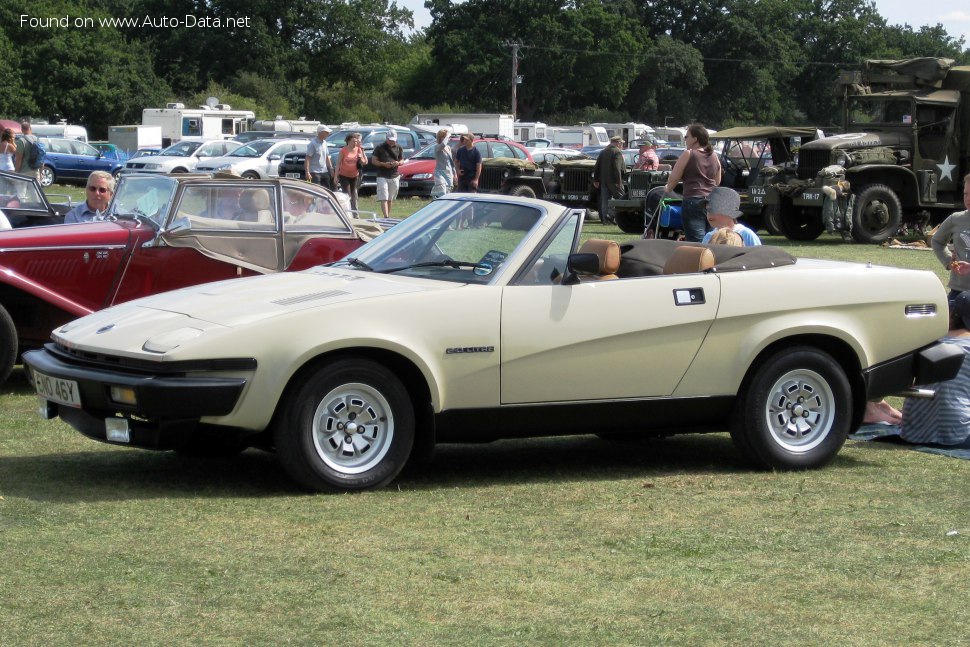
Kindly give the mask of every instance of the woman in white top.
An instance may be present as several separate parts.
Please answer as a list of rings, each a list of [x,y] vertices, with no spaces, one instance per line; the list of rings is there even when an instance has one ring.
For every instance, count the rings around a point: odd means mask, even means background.
[[[9,171],[14,171],[14,156],[16,152],[16,144],[13,131],[9,128],[5,128],[0,136],[0,170]]]

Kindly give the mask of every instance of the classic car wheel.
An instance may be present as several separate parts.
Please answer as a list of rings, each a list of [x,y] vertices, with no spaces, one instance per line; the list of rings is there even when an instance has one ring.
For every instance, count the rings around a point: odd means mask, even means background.
[[[43,187],[47,187],[52,185],[56,181],[56,176],[54,170],[49,166],[45,165],[41,167],[40,174],[40,183]]]
[[[0,384],[4,383],[7,379],[15,363],[18,347],[18,343],[16,329],[13,321],[6,309],[0,304]]]
[[[284,414],[275,432],[276,446],[283,466],[296,481],[313,490],[359,490],[380,487],[391,481],[402,469],[410,454],[414,441],[414,411],[407,392],[400,380],[382,365],[366,360],[344,359],[324,365],[297,388],[283,405]]]
[[[846,439],[852,419],[852,397],[849,382],[841,366],[828,354],[813,348],[801,346],[786,350],[771,357],[759,367],[749,385],[739,397],[731,431],[732,438],[744,457],[758,466],[774,469],[799,469],[819,467],[829,462],[837,453]]]
[[[856,196],[852,217],[852,237],[857,241],[863,243],[880,243],[894,236],[898,231],[902,218],[902,207],[899,199],[893,190],[883,184],[870,184],[862,187]]]

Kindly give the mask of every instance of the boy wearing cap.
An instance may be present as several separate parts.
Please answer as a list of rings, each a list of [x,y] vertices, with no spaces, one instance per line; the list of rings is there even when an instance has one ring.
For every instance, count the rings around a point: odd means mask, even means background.
[[[739,234],[745,246],[758,246],[762,244],[757,234],[746,226],[737,222],[737,218],[741,216],[740,205],[740,195],[732,189],[727,187],[715,187],[708,196],[707,205],[707,220],[714,229],[706,234],[701,242],[710,243],[712,237],[719,228],[727,228]]]
[[[377,193],[377,198],[380,203],[384,218],[389,218],[391,203],[397,197],[399,189],[399,172],[398,167],[404,163],[404,156],[403,149],[397,143],[397,134],[395,130],[391,129],[386,132],[386,141],[375,148],[371,159],[372,163],[377,169],[376,189]]]
[[[317,137],[308,143],[305,161],[305,170],[306,178],[312,182],[333,189],[333,164],[330,158],[328,146],[326,139],[332,132],[328,126],[322,124],[317,127]]]

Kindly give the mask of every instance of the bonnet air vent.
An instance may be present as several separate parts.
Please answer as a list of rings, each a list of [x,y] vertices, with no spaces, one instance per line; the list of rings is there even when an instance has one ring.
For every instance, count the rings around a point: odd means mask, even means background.
[[[911,317],[934,316],[936,313],[936,308],[935,304],[913,304],[905,306],[905,315]]]
[[[330,290],[326,291],[306,294],[275,300],[270,303],[282,306],[287,306],[317,300],[326,299],[349,294],[348,292],[341,290]]]

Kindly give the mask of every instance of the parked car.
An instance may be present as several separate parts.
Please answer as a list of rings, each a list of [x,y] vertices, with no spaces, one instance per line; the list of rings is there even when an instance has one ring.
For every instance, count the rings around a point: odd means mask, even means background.
[[[59,224],[63,222],[63,216],[74,206],[70,195],[44,194],[36,177],[0,170],[0,229],[52,224]],[[65,203],[51,203],[49,197],[64,197]]]
[[[129,155],[123,150],[119,149],[116,145],[109,142],[97,141],[90,142],[90,144],[103,155],[104,159],[113,159],[121,162],[125,162],[129,159]]]
[[[125,163],[108,157],[89,144],[78,140],[63,138],[39,138],[45,147],[46,153],[40,172],[40,184],[46,188],[55,182],[85,184],[91,172],[98,170],[105,171],[117,176]]]
[[[157,155],[129,160],[126,164],[123,173],[184,173],[194,171],[200,161],[211,158],[221,157],[233,152],[244,145],[241,142],[223,139],[195,141],[183,140],[164,149]]]
[[[412,457],[426,459],[436,443],[487,441],[507,437],[582,434],[645,436],[730,429],[739,452],[755,466],[770,469],[818,468],[830,462],[861,421],[867,401],[955,376],[964,357],[961,349],[937,341],[947,330],[947,296],[935,273],[794,258],[780,248],[712,246],[661,240],[592,240],[579,245],[584,212],[548,202],[497,195],[451,194],[435,201],[341,261],[309,270],[187,288],[107,309],[55,329],[52,343],[23,357],[47,418],[57,416],[89,438],[128,447],[234,452],[248,445],[275,448],[287,473],[308,489],[359,490],[387,485]],[[764,294],[785,294],[793,286],[813,286],[794,299],[765,299]]]
[[[49,339],[51,329],[83,314],[149,294],[215,280],[305,268],[338,259],[360,246],[368,235],[359,233],[331,192],[302,183],[282,180],[217,179],[187,175],[124,175],[108,208],[110,221],[0,231],[0,384],[7,378],[19,349],[36,348]],[[313,202],[314,217],[297,221],[289,204],[297,200]]]
[[[255,131],[248,131],[237,134],[229,141],[235,141],[243,144],[262,139],[311,139],[315,137],[316,133],[283,131],[276,131],[259,130]]]
[[[524,142],[524,146],[530,150],[537,149],[555,147],[555,143],[551,139],[543,138],[534,138],[528,140]]]
[[[435,143],[426,147],[412,156],[399,168],[400,178],[400,185],[399,196],[409,196],[430,197],[434,182],[433,177],[435,165],[434,149]],[[531,156],[521,144],[495,138],[476,138],[474,146],[481,153],[483,160],[494,158],[505,158],[531,161]],[[454,153],[459,144],[459,137],[450,137],[449,145]],[[480,177],[480,189],[482,181],[484,178]]]
[[[308,140],[290,139],[266,139],[252,141],[221,157],[209,158],[197,163],[196,170],[205,173],[209,173],[224,170],[231,170],[243,177],[249,179],[265,179],[278,176],[280,161],[285,153],[298,152],[305,152]]]
[[[139,149],[128,159],[133,159],[137,157],[142,157],[158,155],[164,149],[161,147],[144,147]]]
[[[340,129],[330,135],[327,140],[331,159],[336,169],[340,149],[345,146],[347,134],[361,133],[362,147],[368,158],[368,163],[363,169],[359,189],[369,190],[376,188],[376,167],[370,163],[370,157],[375,147],[386,141],[386,133],[390,128],[394,128],[398,137],[397,142],[402,148],[405,160],[409,158],[419,149],[417,133],[409,128],[401,126],[377,125],[369,125],[352,128]],[[281,176],[297,179],[305,179],[305,149],[286,156],[279,167]]]

